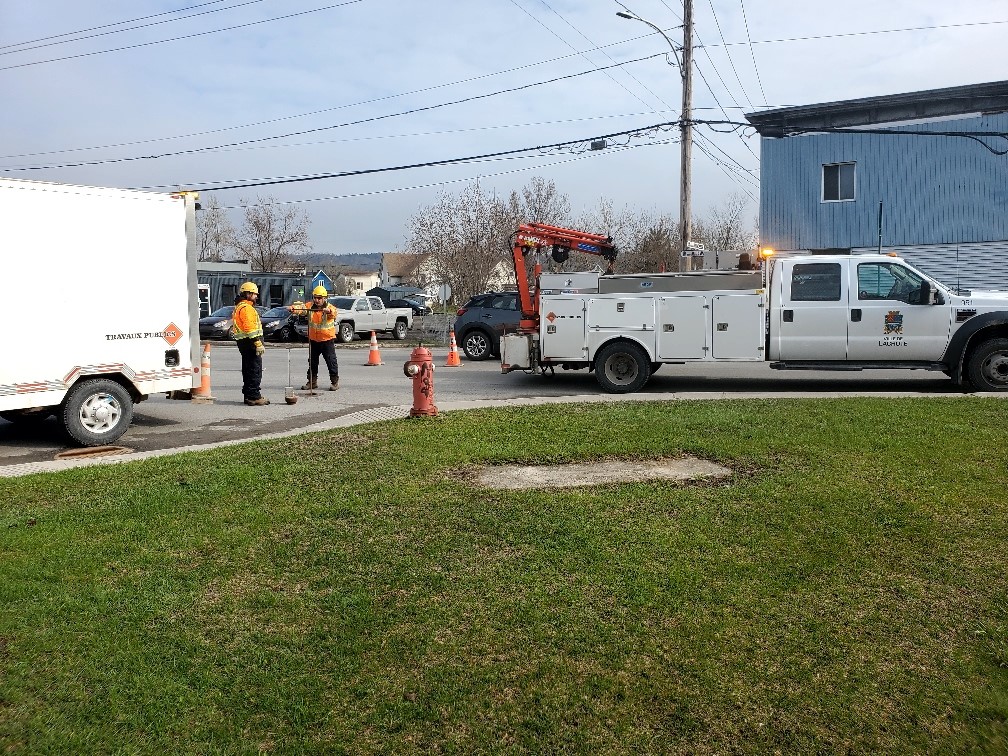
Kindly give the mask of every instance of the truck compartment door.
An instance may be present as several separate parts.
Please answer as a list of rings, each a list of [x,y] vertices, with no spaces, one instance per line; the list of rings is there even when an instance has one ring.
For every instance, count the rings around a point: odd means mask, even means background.
[[[764,349],[764,321],[761,295],[752,293],[733,295],[717,295],[713,297],[711,313],[712,355],[713,359],[744,360],[762,360]]]
[[[707,296],[662,296],[658,300],[658,322],[657,326],[658,356],[659,360],[701,360],[706,358],[708,350],[707,335],[709,331],[709,310]]]
[[[589,349],[589,359],[593,359],[595,352],[600,345],[616,336],[623,334],[644,346],[650,356],[655,354],[655,326],[656,320],[655,301],[653,297],[630,296],[626,297],[614,295],[612,296],[592,297],[587,300],[586,321],[586,333]]]
[[[585,335],[585,299],[581,297],[543,296],[541,300],[540,323],[540,349],[542,359],[560,361],[587,361],[587,347]]]

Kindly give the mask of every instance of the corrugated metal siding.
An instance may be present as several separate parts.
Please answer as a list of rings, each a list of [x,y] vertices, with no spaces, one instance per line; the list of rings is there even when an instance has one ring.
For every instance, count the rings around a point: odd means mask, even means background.
[[[884,247],[883,252],[894,252],[925,273],[953,289],[988,289],[1008,291],[1008,241],[981,244],[939,245],[908,247]],[[854,249],[855,252],[873,252],[876,248]]]
[[[966,244],[1008,240],[1008,156],[995,155],[972,139],[950,137],[892,136],[873,134],[822,134],[761,140],[761,242],[782,250],[872,247],[878,243],[878,202],[883,201],[885,216],[882,241],[884,247]],[[855,201],[821,203],[822,164],[856,162]],[[936,131],[1008,131],[1008,114],[1001,114],[915,125],[907,128]]]

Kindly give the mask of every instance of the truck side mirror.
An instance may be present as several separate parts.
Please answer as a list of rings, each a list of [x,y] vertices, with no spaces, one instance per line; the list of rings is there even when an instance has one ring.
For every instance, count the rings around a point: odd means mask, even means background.
[[[921,302],[929,305],[944,304],[944,298],[941,291],[929,281],[924,281],[921,286]]]

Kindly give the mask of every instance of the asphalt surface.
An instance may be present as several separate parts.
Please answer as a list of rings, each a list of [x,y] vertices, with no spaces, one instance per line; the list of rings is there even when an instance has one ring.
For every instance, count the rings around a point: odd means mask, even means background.
[[[54,418],[33,428],[0,421],[0,477],[122,461],[262,438],[276,438],[303,432],[350,426],[385,419],[407,418],[412,401],[412,381],[404,376],[403,365],[414,347],[383,340],[380,344],[382,366],[368,366],[369,344],[360,342],[339,347],[340,390],[331,392],[324,377],[317,392],[303,391],[308,349],[303,345],[269,345],[264,360],[263,394],[272,401],[267,407],[246,407],[241,392],[240,357],[233,343],[214,344],[211,352],[212,404],[172,400],[158,394],[137,405],[130,430],[116,443],[125,450],[113,455],[57,459],[57,455],[80,451],[66,445]],[[501,374],[498,361],[470,362],[456,368],[446,367],[447,348],[433,347],[435,369],[435,403],[440,412],[476,407],[565,402],[716,399],[733,397],[942,396],[953,398],[965,395],[942,373],[903,370],[847,372],[773,371],[764,363],[663,365],[641,392],[630,395],[604,394],[588,371],[556,371],[555,375]],[[293,384],[298,400],[293,406],[284,403],[285,387]]]

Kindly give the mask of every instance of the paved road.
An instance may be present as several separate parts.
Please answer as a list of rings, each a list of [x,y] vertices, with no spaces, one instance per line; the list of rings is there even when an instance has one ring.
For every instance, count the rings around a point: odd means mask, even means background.
[[[367,366],[368,344],[356,344],[338,348],[341,378],[339,392],[320,391],[314,397],[298,389],[305,379],[307,348],[269,345],[264,361],[263,394],[272,400],[268,407],[248,407],[242,402],[239,353],[232,343],[212,347],[212,389],[216,402],[205,405],[153,396],[136,407],[133,426],[117,443],[139,453],[274,435],[314,426],[329,427],[380,417],[404,417],[412,401],[412,386],[401,370],[412,349],[381,341],[382,366]],[[446,368],[447,349],[435,346],[435,402],[441,410],[473,406],[567,400],[590,401],[713,398],[726,396],[891,395],[962,395],[942,373],[921,371],[808,372],[804,371],[773,371],[764,363],[663,365],[641,393],[619,397],[601,393],[593,375],[583,371],[557,371],[556,375],[501,374],[498,361],[466,362],[459,368]],[[28,465],[53,460],[56,455],[68,450],[53,419],[32,430],[0,421],[0,477]],[[294,406],[283,403],[284,388],[288,383],[288,356],[291,378],[300,400]]]

